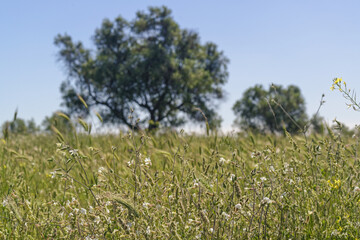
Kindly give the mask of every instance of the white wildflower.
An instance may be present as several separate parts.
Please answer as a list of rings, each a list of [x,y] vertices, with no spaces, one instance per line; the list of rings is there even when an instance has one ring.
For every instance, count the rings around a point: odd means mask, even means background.
[[[131,222],[127,222],[127,224],[126,224],[129,229],[131,228],[133,224]]]
[[[228,159],[226,160],[225,158],[221,157],[219,160],[219,165],[221,166],[225,164],[230,163],[230,160]]]
[[[69,225],[65,227],[66,232],[72,231],[71,230],[71,225],[70,227]]]
[[[151,166],[152,164],[151,159],[149,158],[145,158],[144,160],[144,164],[147,166]]]
[[[96,216],[94,220],[94,223],[99,224],[101,220],[99,216]]]
[[[98,173],[101,174],[101,173],[106,171],[107,170],[103,167],[101,167],[98,169]]]
[[[286,196],[286,192],[285,192],[281,194],[280,199],[282,199]]]
[[[338,236],[339,234],[338,230],[335,230],[331,232],[331,235],[334,236]]]
[[[198,180],[194,180],[194,187],[198,187],[199,185],[200,184],[196,181]]]
[[[212,228],[211,228],[208,230],[212,233],[214,233],[214,229]]]
[[[83,208],[81,208],[80,211],[81,214],[86,215],[87,214],[87,210]]]
[[[129,161],[127,162],[127,166],[130,167],[134,164],[134,160]]]
[[[197,240],[198,239],[201,239],[201,233],[195,236]]]
[[[51,176],[51,178],[55,178],[56,176],[56,172],[50,172]]]
[[[269,197],[264,197],[262,201],[263,204],[269,204],[273,202],[274,201],[268,198]]]
[[[94,208],[91,206],[89,206],[89,213],[93,213],[94,212]]]
[[[150,205],[150,203],[144,202],[143,205],[143,207],[147,209]]]
[[[354,189],[354,192],[360,192],[360,188],[356,186]]]
[[[149,225],[146,230],[146,234],[149,235],[150,235],[151,232],[150,227]]]
[[[73,150],[69,150],[70,155],[75,156],[79,155],[78,154],[78,149],[71,149]]]
[[[6,199],[4,199],[2,203],[3,207],[6,207],[8,204],[8,200]]]
[[[230,174],[230,177],[228,179],[229,182],[231,182],[235,180],[235,174]]]
[[[262,177],[259,179],[263,182],[267,180],[267,178],[266,177]]]
[[[230,216],[230,215],[225,212],[222,212],[222,216],[224,216],[225,220],[229,220]]]
[[[240,205],[239,203],[235,205],[236,210],[237,209],[241,209],[242,208],[241,203]]]
[[[275,170],[273,166],[270,166],[269,168],[271,172],[275,172]]]

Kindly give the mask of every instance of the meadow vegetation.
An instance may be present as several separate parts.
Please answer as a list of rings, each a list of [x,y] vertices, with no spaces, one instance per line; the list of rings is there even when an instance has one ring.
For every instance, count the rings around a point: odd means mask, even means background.
[[[5,239],[263,239],[354,239],[359,237],[360,221],[359,209],[360,201],[360,164],[358,156],[359,134],[344,136],[339,129],[335,132],[328,128],[324,135],[296,136],[285,132],[284,136],[241,134],[199,136],[187,134],[183,131],[152,134],[131,131],[114,135],[94,135],[73,132],[62,133],[53,129],[57,134],[22,135],[10,134],[0,142],[0,197],[0,238]]]

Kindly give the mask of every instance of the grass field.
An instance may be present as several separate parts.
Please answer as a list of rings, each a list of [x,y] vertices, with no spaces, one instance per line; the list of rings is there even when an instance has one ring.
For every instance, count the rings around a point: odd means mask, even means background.
[[[358,157],[359,143],[357,137],[343,137],[332,132],[324,136],[292,137],[261,136],[195,136],[184,133],[169,133],[153,136],[132,132],[124,134],[95,136],[70,134],[66,135],[11,136],[0,143],[0,194],[0,239],[264,239],[355,239],[359,237],[360,221],[360,184],[359,180],[360,166]]]

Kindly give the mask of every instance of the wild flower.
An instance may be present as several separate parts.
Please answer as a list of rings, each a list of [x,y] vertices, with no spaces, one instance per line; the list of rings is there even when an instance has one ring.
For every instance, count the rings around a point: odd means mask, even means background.
[[[8,204],[8,200],[6,199],[4,199],[2,203],[3,207],[6,207]]]
[[[55,178],[56,176],[56,172],[50,172],[51,176],[51,178]]]
[[[142,206],[147,209],[148,209],[148,208],[150,205],[150,203],[144,202]]]
[[[107,170],[103,167],[100,167],[98,170],[99,175],[100,174],[106,171]]]
[[[214,233],[214,229],[212,228],[210,228],[209,231],[210,233]]]
[[[147,226],[146,233],[148,235],[150,235],[151,231],[150,226]]]
[[[133,159],[127,162],[127,166],[130,167],[133,165],[135,164],[133,163],[135,163]]]
[[[152,164],[151,159],[149,158],[145,158],[144,161],[145,166],[151,166]]]
[[[87,210],[83,208],[81,208],[80,211],[81,214],[86,215],[87,214]]]
[[[268,179],[265,177],[260,177],[260,179],[263,183],[264,182]]]
[[[127,224],[126,224],[129,229],[132,227],[133,223],[131,222],[127,222]]]
[[[273,202],[274,201],[268,198],[269,197],[264,197],[262,201],[263,204],[269,204]]]
[[[94,223],[99,224],[101,220],[99,216],[96,216],[94,220]]]
[[[354,189],[354,192],[360,192],[360,188],[356,186]]]
[[[222,212],[222,216],[226,219],[224,220],[229,220],[230,219],[230,215],[225,212]]]
[[[331,180],[329,180],[327,181],[330,187],[334,189],[338,189],[341,185],[341,180],[335,180],[333,184]]]
[[[226,158],[220,157],[219,161],[219,165],[221,166],[225,164],[230,163],[230,162],[229,158],[228,160],[224,159]]]
[[[334,80],[333,78],[333,83],[331,87],[330,88],[332,91],[336,89],[334,88],[338,87],[339,90],[342,91],[341,87],[341,83],[344,83],[342,84],[346,85],[346,82],[341,79],[343,78],[335,78]]]
[[[234,175],[236,174],[230,174],[229,178],[228,179],[229,183],[230,182],[234,181],[236,176]]]
[[[70,227],[69,225],[65,227],[66,232],[70,232],[71,230],[71,225]]]
[[[242,207],[243,206],[239,203],[235,205],[236,210],[237,209],[241,209]]]
[[[70,155],[73,156],[77,156],[78,154],[78,149],[71,149],[73,150],[69,150]]]
[[[199,187],[199,184],[197,180],[194,180],[193,188],[194,186],[194,188]]]

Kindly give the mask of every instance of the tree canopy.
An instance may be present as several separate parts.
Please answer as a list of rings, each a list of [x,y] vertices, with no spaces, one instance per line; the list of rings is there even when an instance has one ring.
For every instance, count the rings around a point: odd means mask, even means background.
[[[243,97],[234,104],[233,110],[238,119],[234,120],[236,124],[245,129],[257,130],[263,132],[271,132],[273,133],[281,131],[285,127],[288,132],[295,133],[305,126],[308,118],[305,110],[305,101],[298,86],[291,85],[286,88],[280,85],[271,85],[268,90],[264,89],[262,85],[257,85],[248,89],[244,92]]]
[[[40,129],[36,124],[34,120],[34,119],[29,120],[25,121],[24,119],[20,118],[16,118],[12,121],[7,121],[2,124],[2,131],[4,136],[7,135],[9,134],[7,133],[18,134],[32,134],[37,132],[41,130]]]
[[[70,114],[74,113],[84,116],[89,114],[89,110],[83,107],[78,95],[83,97],[90,109],[94,108],[99,111],[105,121],[124,124],[131,127],[132,123],[128,117],[131,113],[134,119],[143,119],[138,123],[151,129],[156,128],[160,122],[163,126],[179,126],[188,120],[199,121],[203,120],[203,116],[196,108],[201,109],[205,114],[211,126],[219,126],[221,119],[216,113],[215,108],[218,101],[224,97],[223,85],[227,82],[228,74],[227,68],[228,60],[218,48],[216,44],[209,42],[201,44],[199,36],[196,32],[180,28],[173,18],[169,9],[165,7],[150,7],[147,12],[137,12],[134,20],[128,21],[121,17],[117,17],[113,22],[105,19],[100,28],[96,29],[95,34],[92,39],[95,47],[93,50],[85,48],[81,42],[73,42],[69,35],[58,35],[55,39],[55,44],[60,48],[59,58],[65,65],[69,78],[61,84],[61,90],[65,106]]]

